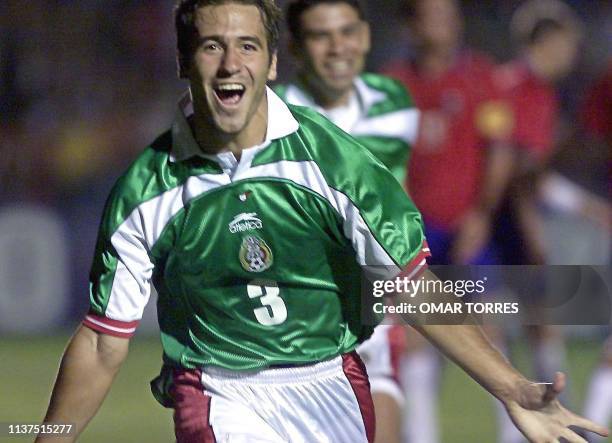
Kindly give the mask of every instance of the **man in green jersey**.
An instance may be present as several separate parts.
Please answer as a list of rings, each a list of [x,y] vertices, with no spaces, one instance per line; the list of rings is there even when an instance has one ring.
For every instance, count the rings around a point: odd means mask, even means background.
[[[360,142],[388,168],[402,185],[406,182],[406,173],[410,147],[417,135],[418,123],[418,112],[405,88],[396,80],[380,75],[364,72],[365,60],[370,48],[370,31],[361,3],[357,0],[296,0],[289,3],[286,16],[290,36],[289,45],[298,67],[296,80],[292,83],[278,86],[274,89],[286,102],[315,109]],[[398,346],[393,346],[391,337],[404,334],[404,326],[379,325],[372,338],[357,349],[366,366],[376,413],[376,443],[394,443],[400,441],[401,411],[404,400],[396,369],[401,358]]]
[[[173,407],[177,442],[248,441],[358,442],[374,440],[372,408],[365,371],[353,348],[372,331],[362,323],[359,269],[381,264],[401,275],[436,279],[426,271],[420,215],[391,174],[354,140],[311,110],[286,106],[265,84],[275,76],[278,12],[272,0],[183,0],[178,3],[176,17],[181,75],[190,81],[191,99],[183,99],[173,127],[144,151],[112,189],[104,213],[91,274],[90,311],[65,351],[45,422],[73,422],[79,434],[100,406],[128,350],[129,337],[134,333],[153,283],[158,291],[158,313],[167,379],[160,387],[160,400]],[[554,398],[565,382],[560,374],[550,388],[532,384],[518,373],[489,344],[476,326],[421,326],[422,332],[505,404],[511,416],[532,441],[550,441],[562,435],[576,442],[567,426],[576,425],[606,433],[604,429],[565,410]],[[37,443],[51,439],[39,435]],[[75,441],[75,434],[62,441]]]
[[[418,113],[409,94],[400,82],[385,76],[364,72],[365,60],[370,48],[370,28],[365,18],[362,6],[358,0],[297,0],[289,3],[287,10],[287,22],[290,35],[290,51],[296,60],[298,68],[296,80],[292,83],[275,87],[275,91],[288,103],[314,108],[364,145],[390,170],[400,183],[404,184],[410,148],[417,135]]]

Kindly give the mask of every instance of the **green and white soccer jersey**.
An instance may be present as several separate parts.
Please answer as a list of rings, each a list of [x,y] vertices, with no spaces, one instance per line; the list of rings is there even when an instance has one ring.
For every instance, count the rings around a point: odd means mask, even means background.
[[[303,86],[298,83],[277,86],[275,90],[286,102],[295,105],[311,107],[324,115],[342,129],[350,134],[370,150],[392,173],[400,183],[404,185],[411,146],[415,143],[418,131],[419,112],[415,107],[412,99],[402,84],[388,77],[371,73],[363,73],[355,81],[355,93],[347,106],[337,110],[326,110],[317,105]]]
[[[210,364],[238,371],[275,365],[321,361],[351,350],[372,331],[361,323],[360,265],[384,265],[413,275],[427,266],[421,217],[392,175],[365,149],[313,110],[286,106],[269,88],[267,94],[269,112],[266,142],[243,151],[239,162],[230,151],[213,156],[201,154],[182,109],[171,129],[146,149],[116,184],[107,203],[101,225],[91,277],[91,308],[83,324],[104,333],[128,337],[134,332],[154,284],[158,293],[157,307],[165,362],[171,365],[192,368]]]

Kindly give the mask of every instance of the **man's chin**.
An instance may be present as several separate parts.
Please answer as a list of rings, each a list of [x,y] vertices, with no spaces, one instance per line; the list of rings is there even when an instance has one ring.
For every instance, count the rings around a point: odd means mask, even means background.
[[[340,81],[327,82],[326,87],[327,92],[329,96],[336,97],[343,96],[349,92],[353,87],[353,80],[349,81]]]
[[[339,89],[345,89],[352,86],[354,80],[357,74],[348,74],[344,75],[335,77],[331,77],[328,81],[329,85],[334,88]]]
[[[223,134],[228,135],[234,135],[240,132],[244,128],[244,124],[243,119],[238,119],[234,118],[230,119],[226,118],[215,118],[214,121],[216,129]]]

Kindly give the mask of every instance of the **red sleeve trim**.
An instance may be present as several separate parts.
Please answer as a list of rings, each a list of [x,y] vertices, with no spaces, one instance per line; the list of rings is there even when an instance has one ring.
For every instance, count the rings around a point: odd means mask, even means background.
[[[83,321],[83,325],[101,333],[122,338],[131,338],[134,334],[139,323],[139,320],[128,322],[111,319],[89,312]]]
[[[431,256],[430,249],[426,241],[424,239],[421,250],[418,253],[404,268],[399,275],[399,277],[405,277],[411,280],[415,280],[421,277],[424,272],[428,266],[427,262],[427,258]]]

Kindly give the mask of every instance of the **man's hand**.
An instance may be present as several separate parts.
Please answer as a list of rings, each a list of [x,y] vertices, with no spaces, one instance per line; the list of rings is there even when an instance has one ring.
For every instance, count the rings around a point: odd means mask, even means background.
[[[565,375],[557,371],[552,384],[542,384],[526,382],[519,386],[510,401],[503,401],[511,419],[528,440],[533,443],[544,443],[559,442],[560,437],[571,443],[586,443],[588,442],[573,431],[569,427],[576,427],[605,436],[609,435],[607,429],[571,412],[562,406],[557,397],[565,387]]]
[[[508,362],[504,356],[491,344],[473,318],[465,318],[466,324],[436,324],[414,317],[414,328],[488,391],[503,403],[514,423],[528,439],[531,443],[558,443],[560,437],[571,443],[587,442],[568,427],[575,426],[607,437],[608,431],[602,427],[565,409],[556,398],[565,386],[565,377],[562,373],[557,373],[551,386],[530,382]],[[433,293],[424,290],[428,285],[423,285],[417,294],[399,294],[394,298],[397,303],[404,302],[413,303],[415,299],[420,299],[424,302],[449,302],[449,295],[443,292]],[[425,281],[438,281],[437,277],[430,271],[425,271],[421,278]],[[450,299],[456,299],[453,294]]]

